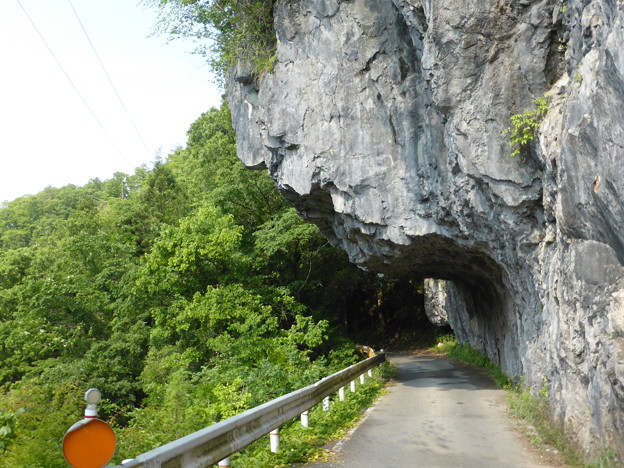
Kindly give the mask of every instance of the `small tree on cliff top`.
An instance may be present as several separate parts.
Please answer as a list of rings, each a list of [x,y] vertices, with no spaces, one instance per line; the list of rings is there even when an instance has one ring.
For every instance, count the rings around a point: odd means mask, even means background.
[[[273,23],[273,0],[144,0],[146,4],[157,7],[159,11],[159,22],[157,31],[167,33],[174,37],[192,37],[199,44],[195,52],[208,57],[209,63],[221,81],[237,62],[253,63],[256,77],[272,69],[275,59],[275,33]]]

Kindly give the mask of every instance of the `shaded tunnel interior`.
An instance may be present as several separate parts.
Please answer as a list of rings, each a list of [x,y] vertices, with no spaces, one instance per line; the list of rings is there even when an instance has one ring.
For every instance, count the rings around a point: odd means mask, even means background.
[[[366,314],[349,314],[348,334],[355,339],[363,342],[368,339],[371,345],[387,349],[416,348],[435,345],[438,335],[453,332],[460,342],[469,342],[474,348],[487,354],[494,362],[505,367],[505,342],[514,338],[514,316],[502,269],[483,252],[462,247],[450,239],[437,235],[416,237],[411,244],[403,249],[388,262],[381,258],[370,258],[365,267],[370,271],[381,275],[377,292],[359,291],[368,296],[364,309]],[[435,325],[428,316],[428,309],[441,309],[446,316]],[[433,292],[426,287],[425,280],[440,280],[437,291]]]

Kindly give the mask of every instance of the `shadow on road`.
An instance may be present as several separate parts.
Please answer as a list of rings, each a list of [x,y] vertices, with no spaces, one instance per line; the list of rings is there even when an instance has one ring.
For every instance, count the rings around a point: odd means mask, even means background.
[[[416,356],[412,354],[405,354],[393,353],[388,355],[388,359],[397,365],[397,374],[394,380],[399,384],[418,388],[437,387],[441,390],[457,389],[468,390],[489,390],[498,388],[491,378],[479,369],[460,363],[442,360],[436,357],[424,356]]]

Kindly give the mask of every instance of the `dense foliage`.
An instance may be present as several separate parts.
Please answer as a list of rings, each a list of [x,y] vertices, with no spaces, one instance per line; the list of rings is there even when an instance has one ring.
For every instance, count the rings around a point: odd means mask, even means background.
[[[390,308],[398,314],[414,313],[406,303],[412,301],[418,287],[403,281],[402,304],[384,299],[399,283],[385,282],[350,265],[342,252],[329,246],[314,226],[305,223],[284,202],[265,172],[245,170],[237,159],[228,109],[224,106],[204,114],[189,128],[187,145],[149,168],[141,167],[132,175],[118,173],[109,181],[93,180],[82,187],[49,188],[37,194],[16,199],[0,209],[0,466],[65,466],[59,446],[65,430],[82,415],[84,390],[97,386],[106,398],[99,414],[115,424],[119,441],[118,460],[133,456],[316,380],[355,361],[354,345],[343,336],[385,331]]]

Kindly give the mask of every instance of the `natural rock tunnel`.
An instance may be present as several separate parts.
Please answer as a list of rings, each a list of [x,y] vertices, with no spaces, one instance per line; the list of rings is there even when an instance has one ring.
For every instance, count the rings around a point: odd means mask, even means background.
[[[316,223],[331,242],[342,247],[357,265],[391,277],[428,277],[446,280],[447,317],[459,338],[488,353],[510,376],[520,376],[536,388],[547,385],[554,415],[588,450],[608,443],[624,454],[624,179],[621,158],[624,151],[624,107],[608,104],[624,100],[623,8],[607,0],[568,0],[564,6],[545,0],[512,3],[499,1],[351,0],[276,0],[274,7],[278,57],[274,72],[255,79],[242,63],[233,73],[227,90],[241,159],[250,167],[266,167],[282,192],[304,217]],[[549,92],[547,112],[535,142],[519,157],[511,157],[508,142],[502,134],[512,115],[531,108],[533,100]]]

